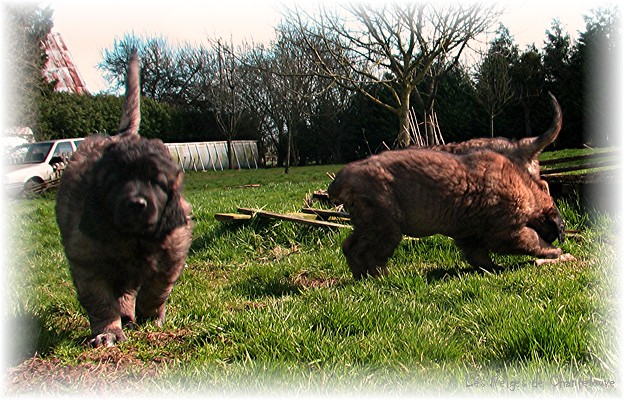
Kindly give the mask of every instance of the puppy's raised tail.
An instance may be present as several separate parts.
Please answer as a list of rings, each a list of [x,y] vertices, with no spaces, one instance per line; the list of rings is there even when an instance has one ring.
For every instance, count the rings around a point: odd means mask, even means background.
[[[126,89],[125,100],[118,132],[116,134],[138,134],[140,123],[140,100],[139,57],[137,51],[133,50],[128,66],[126,80]]]
[[[548,130],[541,135],[540,136],[522,139],[523,144],[522,147],[526,150],[527,154],[526,155],[528,159],[536,158],[547,146],[555,141],[562,127],[562,113],[561,108],[557,100],[553,94],[549,92],[549,95],[551,100],[551,104],[555,112],[551,125]]]

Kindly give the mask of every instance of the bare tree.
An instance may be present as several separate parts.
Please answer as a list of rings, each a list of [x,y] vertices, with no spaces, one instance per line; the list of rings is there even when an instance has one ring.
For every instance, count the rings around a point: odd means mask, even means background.
[[[319,101],[319,97],[325,90],[329,80],[322,80],[319,76],[312,73],[315,67],[310,56],[304,53],[308,50],[301,43],[301,38],[297,38],[297,32],[282,31],[276,41],[268,48],[259,45],[245,56],[245,64],[255,72],[251,75],[256,83],[249,86],[247,97],[249,101],[248,108],[252,110],[261,110],[267,119],[268,127],[275,133],[270,136],[275,147],[278,151],[278,159],[282,154],[282,150],[285,146],[283,159],[279,159],[278,163],[283,163],[286,173],[288,173],[291,162],[298,162],[300,158],[297,144],[302,128],[308,126],[315,104]]]
[[[254,114],[260,125],[261,135],[261,145],[268,153],[279,154],[280,141],[285,135],[285,105],[277,89],[280,86],[271,72],[274,63],[271,51],[262,45],[250,48],[242,55],[245,65],[254,72],[246,75],[246,81],[243,87],[243,97],[249,111]]]
[[[203,93],[205,99],[210,105],[218,126],[227,142],[229,169],[233,169],[234,156],[231,144],[238,132],[245,110],[245,105],[242,99],[242,89],[247,71],[239,60],[232,42],[225,42],[221,39],[210,39],[212,47],[205,55],[207,57],[203,71],[203,83],[199,88]]]
[[[513,97],[510,72],[510,67],[508,59],[504,55],[493,53],[484,58],[478,68],[475,78],[476,100],[482,105],[489,115],[490,129],[490,136],[494,137],[494,118],[501,113],[504,107]]]
[[[287,20],[299,30],[319,70],[319,74],[350,90],[359,92],[372,101],[395,114],[399,118],[398,147],[410,146],[409,122],[408,115],[411,96],[425,79],[430,79],[427,104],[421,99],[422,112],[426,114],[431,110],[439,76],[456,63],[470,40],[487,29],[498,14],[494,6],[486,7],[480,5],[411,3],[391,4],[375,7],[357,2],[344,7],[342,14],[322,7],[316,15],[311,15],[298,8],[287,10]],[[389,101],[383,98],[375,91],[381,86],[390,94]]]
[[[341,147],[347,139],[349,133],[346,128],[347,123],[343,120],[352,99],[351,93],[341,86],[333,85],[317,97],[313,112],[313,118],[315,122],[315,139],[324,144],[325,148],[331,155],[331,160],[334,164],[343,162],[341,154]]]
[[[125,74],[128,61],[133,50],[137,50],[141,61],[141,94],[155,100],[180,105],[191,105],[201,97],[196,89],[197,81],[202,78],[201,71],[206,68],[205,49],[188,45],[170,46],[166,39],[162,37],[152,37],[146,38],[128,34],[121,39],[115,40],[111,49],[105,49],[102,54],[103,58],[97,67],[105,72],[105,77],[115,92],[121,90],[125,84]]]

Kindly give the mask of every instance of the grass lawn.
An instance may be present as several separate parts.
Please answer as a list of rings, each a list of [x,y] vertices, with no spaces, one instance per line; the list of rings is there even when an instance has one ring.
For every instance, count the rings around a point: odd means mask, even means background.
[[[279,169],[186,173],[184,194],[193,206],[195,223],[194,238],[187,267],[168,301],[168,319],[163,329],[149,323],[127,333],[130,340],[110,349],[85,346],[90,333],[86,314],[77,301],[55,222],[53,193],[38,199],[13,201],[6,206],[10,255],[5,292],[11,354],[6,379],[7,393],[109,393],[266,394],[277,393],[413,395],[419,393],[513,393],[535,391],[560,394],[619,392],[615,339],[617,311],[613,268],[617,261],[615,223],[619,216],[584,211],[575,201],[558,202],[569,229],[579,230],[563,245],[578,261],[537,267],[528,257],[495,257],[496,262],[508,268],[497,274],[472,273],[449,238],[439,237],[403,241],[390,262],[388,277],[354,282],[339,247],[350,232],[306,227],[287,222],[256,220],[236,227],[223,225],[212,218],[215,212],[234,212],[239,205],[281,212],[299,210],[312,191],[328,186],[327,172],[337,172],[338,166],[292,168],[287,176]]]

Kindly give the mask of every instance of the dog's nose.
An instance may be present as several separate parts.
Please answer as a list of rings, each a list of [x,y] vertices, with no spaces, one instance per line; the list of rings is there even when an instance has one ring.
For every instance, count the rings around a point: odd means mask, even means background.
[[[142,197],[137,197],[139,198],[133,198],[129,200],[128,199],[127,207],[131,209],[136,211],[140,211],[144,210],[147,206],[147,201],[146,199]]]

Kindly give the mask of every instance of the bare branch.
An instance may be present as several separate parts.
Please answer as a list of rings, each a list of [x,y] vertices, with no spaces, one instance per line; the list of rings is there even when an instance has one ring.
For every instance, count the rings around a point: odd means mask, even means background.
[[[408,125],[407,113],[411,93],[428,77],[432,77],[433,87],[429,94],[434,94],[437,83],[436,73],[444,73],[454,66],[470,40],[489,27],[498,13],[494,8],[477,5],[436,5],[411,3],[376,6],[354,3],[344,7],[340,12],[321,8],[313,16],[296,7],[287,12],[287,22],[281,29],[293,31],[288,22],[298,31],[314,62],[318,67],[316,74],[334,81],[337,85],[360,93],[375,103],[396,114],[400,122],[399,142],[403,145],[409,144],[409,136],[405,135]],[[380,86],[389,94],[391,101],[378,95]],[[441,66],[434,70],[433,65]]]

